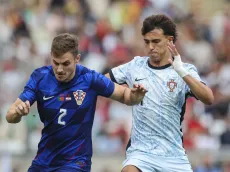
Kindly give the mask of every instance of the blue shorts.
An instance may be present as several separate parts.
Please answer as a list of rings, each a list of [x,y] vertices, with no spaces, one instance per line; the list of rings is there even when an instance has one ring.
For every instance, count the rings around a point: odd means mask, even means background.
[[[86,171],[85,170],[77,169],[69,167],[62,167],[50,168],[46,168],[41,166],[35,165],[31,165],[29,169],[28,168],[28,172],[90,172],[90,170]]]
[[[141,153],[133,153],[129,155],[128,155],[126,159],[123,163],[123,168],[128,165],[132,165],[138,168],[143,172],[191,172],[193,171],[190,164],[188,159],[187,156],[179,157],[167,157],[152,155]]]

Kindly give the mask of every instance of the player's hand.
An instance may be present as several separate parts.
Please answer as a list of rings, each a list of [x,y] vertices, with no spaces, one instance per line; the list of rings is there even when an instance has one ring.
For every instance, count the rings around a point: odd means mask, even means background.
[[[16,106],[16,109],[15,109],[18,115],[23,116],[24,116],[28,115],[30,108],[30,103],[28,100],[24,102],[22,102]]]
[[[137,101],[137,104],[141,102],[143,99],[145,95],[148,91],[145,89],[143,85],[139,84],[134,84],[132,89],[131,90],[132,97],[135,101],[136,103]]]
[[[169,44],[168,42],[168,49],[169,49],[171,53],[174,58],[174,60],[170,58],[169,60],[168,58],[168,62],[172,65],[174,69],[182,78],[187,75],[188,75],[188,73],[183,66],[183,63],[181,59],[180,55],[177,50],[175,46],[175,44],[173,44],[172,40]]]

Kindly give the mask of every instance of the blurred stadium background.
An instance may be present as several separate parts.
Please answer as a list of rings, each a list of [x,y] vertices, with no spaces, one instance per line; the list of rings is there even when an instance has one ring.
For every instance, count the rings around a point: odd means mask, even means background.
[[[7,124],[5,117],[6,111],[10,104],[14,102],[19,94],[33,69],[49,64],[50,46],[53,37],[57,34],[63,32],[69,32],[79,35],[80,43],[80,51],[82,55],[81,63],[86,66],[104,74],[111,68],[132,59],[136,55],[143,55],[143,43],[140,30],[143,19],[151,14],[164,13],[168,15],[178,24],[179,39],[176,45],[184,61],[192,63],[197,67],[202,78],[213,90],[215,97],[215,103],[208,107],[193,99],[188,100],[185,118],[183,125],[184,137],[184,145],[191,161],[195,172],[230,172],[230,110],[229,106],[230,98],[230,0],[225,0],[0,0],[0,172],[25,172],[29,166],[35,154],[42,126],[34,105],[29,116],[25,118],[17,125]],[[125,157],[125,149],[129,136],[131,125],[131,108],[103,98],[99,97],[93,130],[93,138],[94,154],[92,172],[118,172],[121,168],[121,164]]]

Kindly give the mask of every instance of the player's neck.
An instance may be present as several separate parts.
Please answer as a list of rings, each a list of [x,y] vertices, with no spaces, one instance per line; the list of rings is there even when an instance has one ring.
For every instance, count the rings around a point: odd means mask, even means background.
[[[68,82],[70,82],[74,77],[76,73],[76,69],[69,77],[67,81]]]
[[[72,74],[64,81],[60,83],[62,84],[69,84],[74,78],[76,74],[76,70],[72,72]]]
[[[151,57],[149,60],[150,65],[152,65],[154,67],[160,67],[165,66],[169,64],[168,59],[167,60],[163,59],[160,61],[155,61],[151,60]]]

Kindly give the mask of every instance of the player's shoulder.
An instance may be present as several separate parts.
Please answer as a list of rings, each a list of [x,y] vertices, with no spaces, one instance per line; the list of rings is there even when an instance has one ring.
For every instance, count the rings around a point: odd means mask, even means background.
[[[51,72],[52,70],[52,66],[50,65],[48,66],[44,66],[37,68],[33,71],[33,73],[42,74],[46,74]]]
[[[89,82],[93,79],[97,78],[98,74],[99,75],[101,74],[99,73],[94,70],[88,68],[79,64],[77,66],[78,75],[79,77],[84,79],[85,80],[89,81]]]
[[[147,61],[149,57],[145,56],[135,56],[132,61],[136,62],[137,63],[141,63]]]
[[[48,77],[52,76],[48,74],[52,72],[52,70],[51,66],[42,66],[42,67],[34,69],[31,75],[30,74],[30,78],[29,82],[34,82],[38,84],[39,83],[43,80],[46,79],[50,80],[50,78]]]
[[[79,64],[77,64],[77,67],[78,75],[83,76],[85,76],[93,74],[95,71],[88,68]]]
[[[39,68],[37,68],[32,72],[32,76],[36,79],[37,79],[41,78],[50,73],[52,73],[52,66],[43,66]]]
[[[144,56],[136,56],[132,59],[134,60],[131,60],[131,64],[134,65],[141,66],[146,63],[149,58],[150,57]]]
[[[186,69],[191,70],[196,70],[197,72],[197,67],[196,69],[195,65],[188,63],[184,63],[183,65]]]

